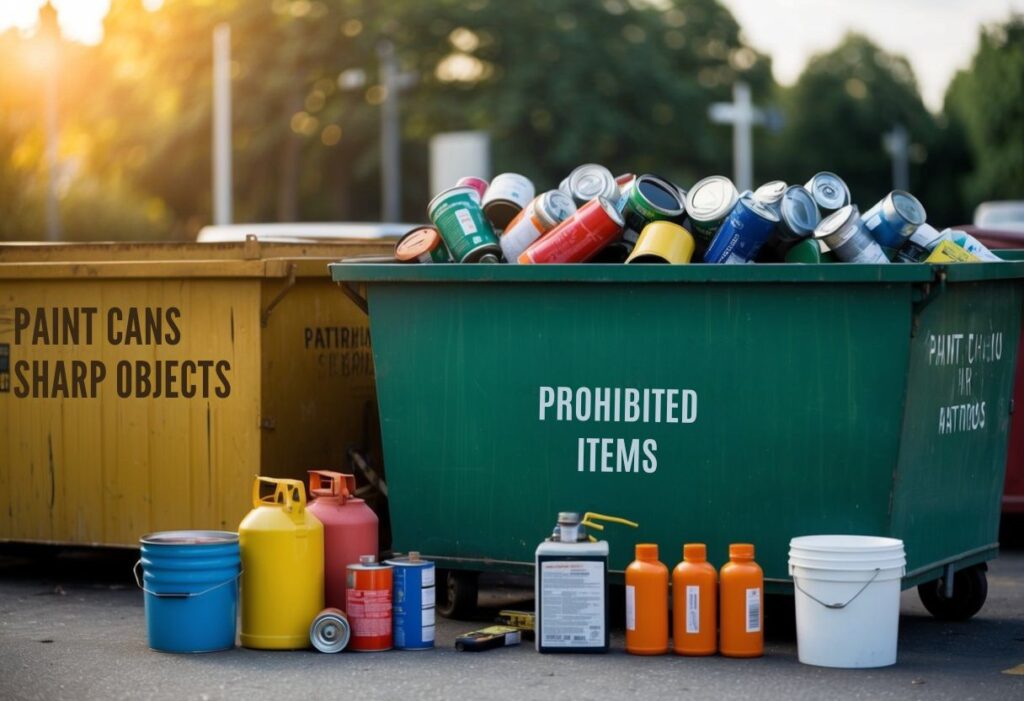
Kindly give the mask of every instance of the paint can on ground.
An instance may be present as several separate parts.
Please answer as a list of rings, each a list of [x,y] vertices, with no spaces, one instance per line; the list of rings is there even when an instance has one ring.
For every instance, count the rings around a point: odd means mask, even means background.
[[[217,531],[170,531],[145,535],[140,539],[141,557],[135,566],[136,583],[144,592],[144,605],[149,646],[154,650],[177,653],[196,653],[232,649],[235,644],[238,604],[238,579],[241,574],[239,540],[237,533]],[[143,574],[140,582],[138,570],[141,565]]]
[[[888,257],[866,228],[855,205],[846,205],[821,221],[814,234],[815,238],[824,242],[840,261],[851,263],[890,263]]]
[[[603,197],[615,205],[620,200],[620,189],[616,179],[608,169],[598,164],[591,163],[579,166],[573,170],[565,181],[566,189],[578,208],[599,197]]]
[[[421,650],[433,648],[435,637],[435,563],[421,559],[419,552],[410,552],[407,557],[391,558],[385,563],[393,567],[393,640],[395,649],[408,650]]]
[[[689,263],[692,257],[695,245],[693,237],[686,229],[679,225],[668,221],[654,221],[644,227],[636,244],[625,263],[634,264],[654,263],[683,264]]]
[[[483,198],[488,188],[489,184],[487,180],[472,176],[466,176],[461,178],[455,183],[455,187],[469,187],[476,191],[478,195],[478,201],[482,201]]]
[[[413,229],[402,236],[397,243],[395,249],[395,258],[398,262],[407,263],[446,263],[451,262],[451,258],[437,229],[431,226],[421,226]]]
[[[393,648],[392,596],[393,584],[393,568],[388,565],[377,563],[374,555],[365,555],[360,558],[360,563],[348,566],[346,611],[352,631],[349,648],[355,651],[383,651]]]
[[[874,668],[895,664],[897,656],[901,579],[905,572],[906,559],[902,540],[889,538],[846,535],[823,535],[793,538],[790,542],[789,573],[793,577],[797,628],[798,656],[801,663],[819,666],[845,668]]]
[[[312,646],[321,653],[334,653],[342,651],[347,645],[351,636],[351,628],[345,613],[338,608],[326,608],[315,617],[310,627],[309,635]]]
[[[738,199],[738,194],[733,182],[724,176],[716,175],[702,179],[688,191],[685,207],[691,226],[686,228],[693,234],[700,248],[706,248],[713,238],[721,225],[734,207]]]
[[[504,229],[535,197],[535,186],[529,179],[522,175],[514,173],[502,173],[495,177],[487,188],[481,203],[484,214],[496,230]]]
[[[830,214],[851,203],[850,191],[845,182],[837,175],[831,172],[823,171],[814,175],[804,186],[811,194],[822,215]]]
[[[455,187],[441,192],[428,205],[428,216],[437,228],[454,261],[460,263],[487,262],[496,262],[500,254],[500,247],[490,223],[484,215],[475,190],[470,187]]]
[[[577,209],[572,199],[559,190],[551,190],[537,196],[517,215],[499,237],[499,242],[506,261],[516,263],[520,254],[531,244],[574,213]]]
[[[749,196],[740,199],[718,230],[704,256],[704,263],[747,263],[753,261],[760,249],[772,236],[779,222],[779,215],[753,198]]]
[[[611,243],[621,234],[623,223],[622,216],[611,202],[603,197],[599,197],[586,204],[540,239],[535,242],[520,255],[518,260],[519,264],[563,263],[586,262]]]
[[[900,190],[894,190],[865,213],[862,218],[867,229],[891,259],[904,245],[914,232],[925,222],[926,213],[922,204],[910,193]]]
[[[649,223],[660,220],[671,220],[681,216],[685,210],[684,202],[677,187],[666,180],[653,175],[645,174],[637,177],[628,192],[621,210],[624,222],[623,239],[627,244],[635,245],[640,234]]]

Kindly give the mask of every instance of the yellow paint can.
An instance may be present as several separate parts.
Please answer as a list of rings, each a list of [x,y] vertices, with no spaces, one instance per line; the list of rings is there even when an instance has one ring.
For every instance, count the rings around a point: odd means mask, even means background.
[[[241,644],[246,647],[260,649],[297,649],[310,647],[309,629],[312,622],[324,607],[324,533],[322,523],[306,509],[305,485],[299,480],[256,477],[252,490],[253,509],[242,521],[239,527],[242,569],[241,584]],[[273,494],[260,496],[264,484],[274,486]]]
[[[644,227],[631,254],[625,263],[656,263],[685,264],[691,261],[695,245],[693,236],[683,226],[667,221],[654,221]]]

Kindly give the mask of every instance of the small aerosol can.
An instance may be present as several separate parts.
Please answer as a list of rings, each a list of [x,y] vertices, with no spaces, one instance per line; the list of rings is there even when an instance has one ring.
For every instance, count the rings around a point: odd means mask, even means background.
[[[595,520],[604,520],[637,527],[636,523],[623,519],[587,513],[582,520],[578,512],[560,512],[553,535],[539,545],[535,553],[536,648],[538,652],[605,653],[609,648],[609,622],[607,588],[608,543],[587,536],[586,527],[604,530]]]

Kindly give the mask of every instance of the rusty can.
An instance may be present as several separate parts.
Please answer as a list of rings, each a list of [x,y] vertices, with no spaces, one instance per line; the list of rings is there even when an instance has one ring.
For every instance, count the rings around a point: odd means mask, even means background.
[[[420,226],[409,231],[400,238],[395,247],[395,258],[398,262],[407,263],[446,263],[451,262],[451,258],[436,227],[428,226]]]
[[[499,241],[506,260],[511,263],[516,263],[520,254],[535,241],[573,214],[577,209],[571,198],[559,190],[552,190],[536,196],[512,221],[500,236]]]
[[[360,563],[347,566],[346,610],[351,628],[350,650],[358,651],[383,651],[393,648],[392,594],[393,582],[393,570],[391,566],[377,563],[374,555],[360,556]]]
[[[533,200],[535,193],[534,183],[522,175],[514,173],[503,173],[494,177],[483,196],[482,203],[483,212],[495,229],[502,230]]]
[[[518,262],[522,264],[585,262],[589,260],[620,236],[623,226],[623,218],[613,203],[600,196],[582,206],[572,215],[526,249],[518,258]]]
[[[482,201],[483,198],[489,185],[488,180],[473,176],[466,176],[461,178],[456,182],[455,187],[469,187],[478,193],[478,201]]]

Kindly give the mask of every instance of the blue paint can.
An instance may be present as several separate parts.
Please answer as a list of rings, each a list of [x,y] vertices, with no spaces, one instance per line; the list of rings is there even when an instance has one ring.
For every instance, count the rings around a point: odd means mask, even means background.
[[[239,540],[237,533],[218,531],[171,531],[149,534],[140,539],[141,557],[135,566],[136,582],[145,593],[145,613],[149,645],[154,650],[178,653],[209,652],[234,648],[235,643],[238,603],[238,579],[241,574]],[[141,565],[143,574],[140,582],[138,569]]]
[[[435,563],[421,559],[418,552],[410,552],[408,556],[390,559],[385,562],[393,567],[393,640],[395,649],[414,650],[433,649],[435,634]]]
[[[862,216],[865,226],[891,259],[897,250],[903,247],[911,235],[925,222],[926,214],[924,207],[917,198],[905,191],[895,190],[877,203]]]
[[[746,263],[752,261],[760,249],[773,235],[779,223],[779,215],[758,201],[751,195],[744,195],[737,202],[715,235],[704,257],[705,263]]]

